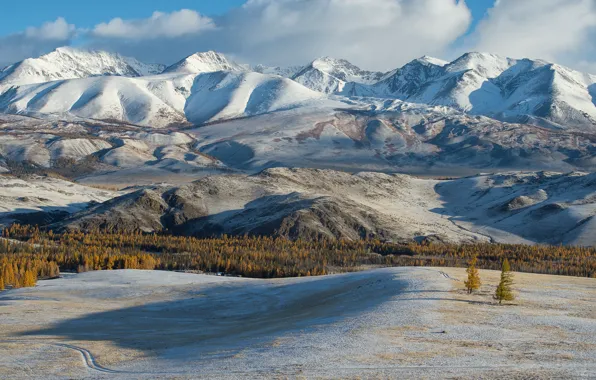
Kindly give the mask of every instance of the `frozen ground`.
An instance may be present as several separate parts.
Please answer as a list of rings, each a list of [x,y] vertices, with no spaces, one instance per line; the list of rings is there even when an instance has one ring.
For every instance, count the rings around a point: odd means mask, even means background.
[[[30,214],[42,211],[47,212],[74,212],[86,208],[90,202],[103,202],[124,193],[112,190],[108,188],[83,186],[72,182],[55,178],[31,175],[27,177],[21,178],[6,175],[0,177],[0,225],[7,225],[13,222],[15,214]]]
[[[433,236],[453,243],[487,241],[504,243],[596,246],[596,236],[593,232],[596,225],[596,174],[577,172],[563,174],[552,172],[509,172],[497,174],[484,174],[453,180],[440,180],[365,172],[354,174],[329,170],[273,168],[251,176],[239,174],[216,174],[202,178],[187,177],[188,184],[148,184],[144,187],[134,186],[117,191],[111,186],[97,184],[92,187],[48,177],[32,176],[21,179],[6,175],[0,176],[0,225],[14,222],[48,225],[56,231],[64,228],[85,229],[118,224],[121,229],[152,231],[170,230],[184,235],[202,237],[223,233],[235,235],[254,234],[279,235],[292,238],[310,236],[358,239],[364,236],[377,236],[395,241],[411,241]],[[143,201],[148,196],[163,206],[154,210]],[[136,181],[132,168],[124,180]],[[75,213],[67,218],[55,212]],[[92,202],[102,202],[113,199],[108,204],[96,205]],[[171,177],[162,177],[161,181],[169,181]],[[176,198],[169,197],[172,192],[178,194]]]
[[[468,296],[461,290],[464,271],[460,269],[400,268],[314,278],[274,280],[253,280],[175,273],[132,271],[86,273],[40,283],[36,288],[4,292],[0,297],[0,372],[9,378],[260,378],[515,378],[589,377],[596,372],[596,316],[592,310],[596,299],[596,280],[521,274],[515,275],[520,298],[509,306],[497,306],[490,297],[498,275],[494,272],[481,272],[485,285],[479,295]]]

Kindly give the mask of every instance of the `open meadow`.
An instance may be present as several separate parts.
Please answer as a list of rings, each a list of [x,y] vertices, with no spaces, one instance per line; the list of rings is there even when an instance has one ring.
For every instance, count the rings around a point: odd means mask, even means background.
[[[515,273],[517,300],[500,306],[491,298],[498,280],[498,271],[480,271],[484,285],[478,293],[469,296],[463,288],[464,269],[405,267],[318,277],[262,280],[156,271],[101,271],[67,275],[55,280],[39,281],[35,288],[16,289],[0,293],[0,371],[4,378],[18,379],[37,378],[59,379],[66,378],[230,378],[549,378],[588,378],[596,372],[596,279]]]

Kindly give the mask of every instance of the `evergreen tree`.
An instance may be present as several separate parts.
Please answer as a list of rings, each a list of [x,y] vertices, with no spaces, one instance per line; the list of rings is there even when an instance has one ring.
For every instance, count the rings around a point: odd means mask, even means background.
[[[477,256],[474,256],[469,263],[467,270],[468,277],[464,284],[470,295],[473,291],[479,289],[481,285],[481,282],[478,270],[476,267],[477,261]]]
[[[499,301],[499,304],[502,304],[502,301],[511,301],[515,299],[512,288],[513,282],[513,277],[508,260],[506,258],[503,260],[500,281],[495,293],[495,299]]]

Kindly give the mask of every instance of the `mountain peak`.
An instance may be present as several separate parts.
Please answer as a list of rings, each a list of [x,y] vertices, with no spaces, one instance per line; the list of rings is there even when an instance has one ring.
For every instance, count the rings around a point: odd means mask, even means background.
[[[433,65],[442,67],[446,66],[449,62],[436,58],[425,55],[415,60],[416,61],[425,64],[431,64]]]
[[[188,56],[186,59],[192,57],[204,59],[220,60],[224,60],[227,61],[227,57],[222,53],[221,53],[211,50],[204,52],[197,52]]]
[[[225,71],[246,71],[246,69],[234,62],[228,59],[224,54],[213,51],[209,51],[205,52],[198,52],[188,56],[180,61],[165,69],[163,73],[175,73],[196,74],[208,72]]]
[[[316,59],[297,73],[292,79],[315,91],[326,93],[342,92],[347,83],[372,84],[378,81],[385,74],[378,72],[372,72],[363,70],[346,60],[326,56]]]
[[[55,48],[53,52],[60,53],[69,53],[75,51],[79,51],[78,49],[68,46],[62,46],[62,47]],[[51,54],[50,52],[49,54]]]
[[[136,77],[160,73],[164,66],[156,64],[144,64],[133,58],[120,56],[119,54],[104,51],[86,50],[70,47],[60,47],[49,53],[36,58],[29,58],[8,67],[0,72],[0,87],[40,83],[59,80],[84,78],[94,76],[119,76]]]
[[[495,78],[513,66],[518,62],[517,60],[490,53],[476,52],[469,52],[464,54],[452,62],[445,66],[447,71],[453,73],[473,70],[484,78]]]

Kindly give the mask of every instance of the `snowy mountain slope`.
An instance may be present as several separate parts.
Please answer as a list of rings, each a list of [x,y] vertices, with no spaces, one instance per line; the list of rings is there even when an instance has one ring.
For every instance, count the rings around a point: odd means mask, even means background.
[[[37,59],[29,59],[5,69],[0,76],[0,108],[5,112],[19,112],[41,116],[51,114],[67,114],[91,118],[111,118],[144,125],[154,124],[160,126],[188,121],[199,122],[252,115],[284,108],[296,96],[295,106],[304,100],[304,90],[285,81],[284,89],[298,93],[286,97],[276,84],[271,84],[273,91],[266,95],[267,87],[258,86],[260,95],[253,97],[249,109],[243,109],[240,93],[250,88],[258,74],[285,77],[323,95],[394,99],[432,106],[446,106],[474,115],[481,115],[504,121],[535,124],[550,128],[596,131],[596,77],[543,61],[524,59],[517,60],[484,53],[467,53],[451,63],[425,56],[389,73],[370,72],[362,70],[346,61],[326,57],[315,60],[305,67],[276,67],[240,65],[213,51],[194,54],[169,67],[159,76],[145,76],[159,70],[157,66],[144,65],[134,60],[103,52],[85,52],[69,48],[61,48]],[[86,82],[93,88],[78,90],[68,87],[75,94],[83,91],[86,95],[73,110],[72,94],[62,99],[47,100],[52,93],[66,94],[61,89],[66,83],[41,84],[36,90],[22,88],[23,84],[99,75],[142,76],[145,83],[121,81],[117,86],[119,91],[109,90],[111,82]],[[229,84],[220,85],[218,79],[201,78],[198,88],[193,82],[198,74],[218,73],[232,83],[241,83],[248,78],[248,82],[232,91]],[[206,84],[213,81],[216,97],[191,96],[193,88],[207,89]],[[204,108],[195,100],[190,107],[187,99],[198,99],[206,103]],[[279,96],[285,97],[277,106],[274,98]],[[33,94],[23,102],[23,92]],[[263,104],[253,104],[263,98]],[[230,91],[239,96],[233,96],[225,91]],[[192,116],[186,121],[186,113]]]
[[[373,173],[353,174],[326,170],[274,168],[253,176],[239,175],[210,176],[183,186],[152,186],[111,200],[78,213],[53,226],[54,230],[71,229],[86,230],[119,223],[122,229],[153,231],[169,230],[178,234],[194,236],[210,236],[223,234],[240,235],[270,235],[291,238],[333,238],[356,239],[375,236],[387,239],[410,241],[420,235],[443,235],[445,240],[462,241],[487,241],[486,237],[461,230],[446,219],[430,210],[441,205],[433,189],[436,182],[417,179],[408,176]],[[422,203],[430,206],[428,210],[421,208]]]
[[[85,51],[63,46],[50,53],[37,58],[30,58],[7,67],[0,72],[0,93],[13,85],[22,85],[47,82],[52,81],[105,75],[135,77],[156,74],[162,71],[165,66],[154,64],[144,64],[133,58],[123,57],[117,54],[99,51]]]
[[[210,52],[189,57],[179,68],[192,68],[200,73],[171,72],[143,77],[99,76],[14,86],[0,95],[0,145],[1,170],[6,170],[8,161],[29,162],[48,168],[57,158],[98,159],[102,170],[149,172],[155,169],[176,173],[192,173],[197,169],[222,165],[233,169],[255,171],[277,166],[317,167],[356,170],[395,170],[420,173],[477,173],[480,169],[593,170],[596,166],[592,121],[596,102],[596,77],[542,61],[514,60],[487,54],[469,53],[450,63],[425,56],[387,74],[364,73],[345,61],[321,59],[306,67],[295,81],[279,75],[261,74],[229,62],[224,56]],[[141,130],[145,127],[174,130],[193,125],[199,127],[188,132],[192,139],[185,143],[146,144],[149,148],[117,140],[125,137],[112,133],[114,129]],[[297,82],[309,79],[323,92],[314,91]],[[324,93],[342,87],[343,91],[332,94]],[[66,133],[73,141],[61,141]]]
[[[312,91],[301,85],[288,79],[277,76],[249,73],[216,72],[197,76],[194,83],[191,96],[187,100],[185,111],[187,118],[192,123],[199,124],[210,121],[256,115],[289,108],[295,108],[306,102],[323,98],[322,94]]]
[[[43,117],[48,115],[73,116],[90,119],[111,120],[118,120],[145,126],[162,127],[177,123],[201,123],[215,120],[248,116],[299,106],[305,101],[323,98],[324,95],[310,90],[291,80],[277,76],[254,73],[237,73],[221,71],[196,75],[172,74],[135,78],[119,77],[99,77],[51,82],[39,84],[14,87],[0,96],[0,112],[32,115]]]
[[[193,54],[166,68],[163,72],[168,73],[196,74],[221,71],[240,71],[238,72],[247,71],[246,68],[227,59],[225,55],[212,51],[197,53]]]
[[[324,97],[284,78],[253,73],[231,73],[217,72],[191,77],[190,84],[196,85],[188,100],[189,108],[179,113],[197,122],[208,120],[212,121],[189,130],[187,123],[178,133],[179,124],[159,124],[161,115],[154,115],[153,127],[165,126],[167,130],[156,130],[117,121],[42,119],[0,115],[0,159],[22,162],[29,161],[48,168],[58,158],[82,158],[92,155],[98,163],[95,173],[90,174],[88,179],[98,178],[111,183],[152,182],[165,173],[172,179],[178,172],[183,179],[205,169],[223,168],[253,172],[277,166],[330,168],[345,170],[395,171],[444,176],[468,175],[484,171],[524,169],[566,171],[596,169],[596,158],[592,135],[570,131],[554,130],[526,124],[510,124],[485,117],[471,116],[447,107],[420,105],[385,99],[368,99],[346,103]],[[109,78],[115,80],[149,81],[149,78]],[[89,78],[81,81],[98,80],[102,78]],[[296,94],[303,94],[302,102]]]
[[[21,174],[19,163],[37,168],[33,172],[44,173],[48,170],[58,170],[59,174],[72,178],[91,177],[85,182],[102,183],[100,177],[109,172],[112,178],[119,177],[119,181],[110,183],[132,184],[160,182],[169,179],[186,181],[196,179],[197,176],[229,169],[216,159],[200,152],[193,147],[197,141],[187,134],[174,131],[160,131],[124,124],[93,121],[63,122],[48,121],[32,118],[23,120],[18,124],[3,124],[4,116],[0,114],[0,166],[3,172],[14,168]]]
[[[41,116],[46,115],[60,115],[64,117],[71,115],[84,118],[95,119],[108,119],[119,120],[142,125],[151,125],[157,127],[168,125],[175,122],[184,122],[185,118],[183,112],[172,107],[175,102],[176,92],[160,92],[156,94],[150,90],[153,85],[159,85],[160,81],[149,81],[144,78],[106,77],[92,77],[94,78],[76,79],[52,82],[36,85],[14,87],[0,97],[0,111],[10,113],[18,113]]]
[[[0,188],[2,188],[2,194],[0,198],[0,225],[9,225],[16,221],[21,221],[23,216],[28,214],[62,212],[75,212],[84,209],[90,202],[104,202],[123,193],[84,186],[56,178],[36,176],[29,176],[25,179],[16,178],[11,176],[0,176]]]
[[[72,229],[82,231],[115,226],[128,230],[161,231],[166,229],[177,234],[190,236],[239,235],[263,235],[290,238],[340,238],[347,239],[376,238],[404,241],[420,240],[426,237],[457,242],[491,241],[513,243],[570,244],[596,246],[596,237],[592,234],[596,215],[596,177],[592,174],[575,172],[566,174],[542,172],[487,174],[452,180],[424,179],[403,175],[363,172],[355,174],[330,170],[273,168],[254,175],[221,175],[205,177],[192,183],[176,186],[162,184],[145,187],[75,213],[50,227],[55,230]]]
[[[292,78],[296,74],[303,69],[304,66],[276,67],[268,66],[260,64],[252,66],[247,66],[247,71],[253,71],[258,73],[265,74],[278,75],[287,78]]]
[[[556,128],[575,128],[596,130],[596,108],[593,96],[590,92],[594,84],[595,77],[557,65],[538,60],[516,60],[485,53],[467,53],[453,62],[445,64],[435,64],[431,61],[421,59],[413,61],[371,86],[359,86],[351,90],[349,95],[387,97],[393,97],[410,102],[448,106],[476,115],[482,115],[515,122],[532,122]]]
[[[342,92],[347,83],[373,84],[378,81],[383,77],[383,73],[377,72],[364,71],[345,60],[324,57],[315,60],[298,72],[291,79],[315,91],[328,94]]]
[[[565,171],[581,168],[593,168],[596,162],[592,152],[593,144],[590,136],[546,129],[530,125],[504,123],[485,117],[470,116],[446,107],[431,107],[394,101],[390,105],[385,99],[379,99],[375,104],[363,103],[352,105],[308,106],[240,120],[231,120],[186,131],[197,139],[197,149],[233,167],[257,171],[272,166],[331,168],[346,170],[392,170],[441,175],[448,173],[470,174],[482,170],[497,170],[519,168],[547,169]]]
[[[445,203],[444,214],[455,216],[453,220],[457,223],[474,232],[492,236],[498,241],[507,242],[513,235],[529,241],[550,244],[568,244],[592,246],[596,245],[596,237],[593,233],[596,219],[596,175],[576,172],[565,174],[547,172],[537,173],[508,173],[493,175],[482,175],[440,184],[436,189]]]

